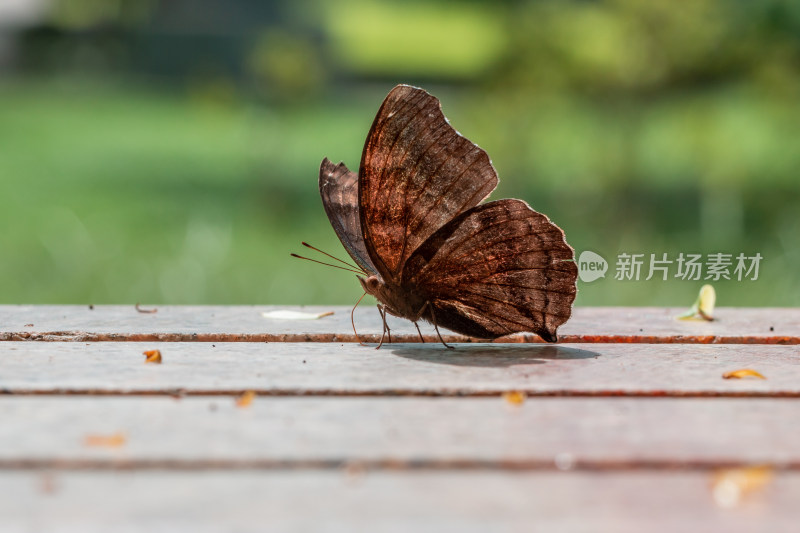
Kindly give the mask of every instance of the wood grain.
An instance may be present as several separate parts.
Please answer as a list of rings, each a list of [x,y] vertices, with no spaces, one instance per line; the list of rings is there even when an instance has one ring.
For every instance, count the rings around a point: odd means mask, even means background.
[[[195,469],[212,468],[275,469],[298,468],[324,469],[339,468],[355,462],[369,469],[554,469],[559,464],[578,469],[702,469],[741,464],[771,464],[780,469],[800,470],[800,412],[794,400],[754,399],[529,398],[519,407],[499,398],[256,398],[248,408],[237,407],[233,398],[207,397],[40,397],[8,396],[0,402],[0,468],[120,468]],[[116,446],[86,445],[87,435],[124,435],[124,442]]]
[[[336,306],[158,306],[158,312],[151,314],[138,313],[132,306],[23,306],[1,305],[0,310],[0,340],[131,341],[195,341],[218,342],[226,341],[279,342],[356,342],[350,322],[350,307]],[[561,342],[667,343],[800,344],[800,308],[717,308],[715,321],[680,321],[673,318],[686,309],[670,308],[575,308],[573,317],[558,330]],[[355,321],[358,332],[366,341],[377,342],[382,331],[380,318],[376,308],[362,305],[356,312]],[[317,320],[272,320],[264,318],[260,313],[277,309],[291,309],[318,312],[336,311],[334,315]],[[394,339],[405,342],[418,342],[416,331],[410,322],[390,316],[389,321]],[[538,336],[519,335],[498,339],[502,342],[540,342]],[[433,327],[421,325],[427,341],[436,342]],[[445,332],[445,341],[464,342],[471,339]]]
[[[275,307],[161,307],[153,314],[137,313],[133,306],[0,306],[0,426],[0,531],[100,531],[117,530],[212,531],[308,530],[337,531],[530,531],[533,524],[545,531],[794,531],[800,515],[796,502],[800,494],[800,346],[800,309],[719,309],[717,322],[678,322],[678,309],[579,308],[561,331],[563,338],[587,342],[552,345],[508,343],[464,344],[451,351],[438,344],[392,344],[378,351],[350,342],[349,308],[316,307],[309,310],[337,313],[314,321],[269,321],[260,314]],[[719,467],[772,464],[775,479],[733,508],[721,508],[712,498],[712,478]],[[382,323],[373,307],[355,314],[359,331],[376,341]],[[723,380],[723,372],[752,367],[768,379]],[[415,341],[413,325],[389,318],[395,337]],[[249,389],[260,393],[249,407],[237,407],[235,397]],[[517,407],[501,396],[509,390],[526,391],[528,398]],[[143,350],[160,349],[162,365],[144,365]],[[29,342],[10,339],[86,341],[82,342]],[[535,337],[504,340],[537,341]]]
[[[4,472],[0,479],[0,494],[14,494],[15,498],[0,498],[0,514],[4,531],[81,531],[87,533],[115,531],[209,532],[226,531],[419,532],[457,531],[462,532],[582,531],[624,533],[630,532],[723,531],[729,532],[768,531],[795,531],[800,517],[800,473],[779,473],[771,484],[733,508],[721,508],[713,501],[708,473],[684,472],[661,473],[503,472],[363,472],[347,468],[340,471],[263,472],[241,471],[179,472]]]
[[[239,394],[248,389],[271,395],[477,396],[499,395],[508,390],[525,391],[528,395],[593,396],[779,396],[800,397],[800,355],[797,346],[745,345],[707,345],[577,344],[572,345],[468,344],[449,350],[435,344],[390,344],[379,350],[350,343],[54,343],[0,342],[0,391],[12,394]],[[755,368],[768,379],[725,380],[722,373],[741,368]],[[144,365],[144,350],[160,349],[163,365]]]

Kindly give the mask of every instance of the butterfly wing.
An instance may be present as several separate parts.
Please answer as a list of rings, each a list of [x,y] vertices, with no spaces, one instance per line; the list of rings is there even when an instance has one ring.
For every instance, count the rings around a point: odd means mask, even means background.
[[[555,341],[557,328],[569,318],[576,293],[577,266],[574,260],[574,250],[566,243],[563,231],[545,216],[533,210],[523,200],[505,199],[480,205],[460,215],[439,229],[413,253],[405,265],[401,285],[408,290],[419,294],[433,306],[434,314],[425,318],[457,332],[481,338],[492,338],[517,332],[535,332],[548,341]]]
[[[358,205],[358,175],[352,172],[342,163],[335,165],[325,157],[321,164],[319,176],[319,187],[324,208],[334,230],[349,254],[360,267],[371,274],[375,274],[376,270],[366,249],[360,221]]]
[[[360,167],[359,197],[361,222],[367,252],[377,270],[385,280],[398,280],[404,264],[418,246],[427,240],[434,232],[461,212],[473,207],[486,198],[497,185],[498,178],[486,152],[462,136],[451,127],[441,110],[439,100],[423,90],[400,84],[390,92],[382,104],[367,137]]]

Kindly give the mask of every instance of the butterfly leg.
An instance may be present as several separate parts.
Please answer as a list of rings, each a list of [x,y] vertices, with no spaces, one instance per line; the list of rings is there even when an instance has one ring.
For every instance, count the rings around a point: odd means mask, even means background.
[[[453,349],[453,347],[445,343],[438,329],[433,306],[432,306],[428,300],[422,307],[418,313],[416,319],[412,321],[416,324],[416,321],[423,315],[426,309],[430,309],[431,316],[433,324],[440,341],[446,348]],[[420,334],[420,338],[422,338],[421,333]],[[419,329],[417,326],[418,331],[419,333]]]
[[[418,333],[421,343],[425,343],[424,339],[422,335],[419,327],[417,322],[415,321],[413,322],[418,332]]]
[[[391,332],[386,319],[387,313],[387,311],[385,307],[385,305],[382,310],[382,316],[385,329],[387,334],[389,344],[390,343],[392,343]]]
[[[382,319],[383,325],[382,335],[379,343],[376,349],[378,349],[383,345],[384,339],[388,333],[388,339],[391,344],[391,336],[390,329],[386,320],[386,311],[382,306],[378,305],[377,307]]]
[[[433,306],[429,305],[429,302],[426,302],[426,306],[430,307],[432,321],[435,329],[440,341],[446,348],[450,349],[454,349],[454,347],[445,343],[438,329],[438,326],[436,320]]]

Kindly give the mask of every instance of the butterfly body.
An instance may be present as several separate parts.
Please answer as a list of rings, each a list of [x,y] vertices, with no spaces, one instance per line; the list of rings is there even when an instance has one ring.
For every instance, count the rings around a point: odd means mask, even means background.
[[[535,332],[548,341],[556,341],[556,328],[568,319],[576,292],[577,269],[572,248],[565,241],[563,231],[521,200],[507,199],[482,203],[499,181],[487,153],[454,130],[441,112],[439,100],[420,89],[401,84],[391,91],[380,108],[367,137],[358,174],[324,159],[321,166],[319,184],[324,207],[333,227],[345,247],[364,274],[358,278],[364,290],[378,299],[382,311],[417,322],[422,319],[472,337],[493,338],[521,331]]]
[[[425,314],[427,299],[417,291],[415,287],[403,287],[394,283],[386,283],[374,275],[366,278],[357,276],[365,292],[375,297],[382,305],[384,310],[395,316],[408,319],[415,322],[421,318],[431,321]]]

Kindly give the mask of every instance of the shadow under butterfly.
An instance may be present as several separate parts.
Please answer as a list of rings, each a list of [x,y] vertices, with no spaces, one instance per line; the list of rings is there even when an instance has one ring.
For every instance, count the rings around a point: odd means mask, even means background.
[[[491,339],[519,332],[534,332],[547,342],[557,342],[557,330],[570,316],[576,294],[577,264],[561,229],[520,199],[506,199],[482,203],[495,188],[499,179],[486,152],[454,130],[441,111],[439,100],[421,89],[400,84],[387,95],[369,131],[357,175],[340,162],[337,166],[325,158],[320,166],[319,186],[323,204],[334,230],[357,266],[352,266],[365,292],[376,297],[384,326],[379,348],[387,335],[392,342],[385,314],[410,319],[417,327],[420,319],[433,323],[441,343],[447,346],[437,328],[441,326],[471,337]]]

